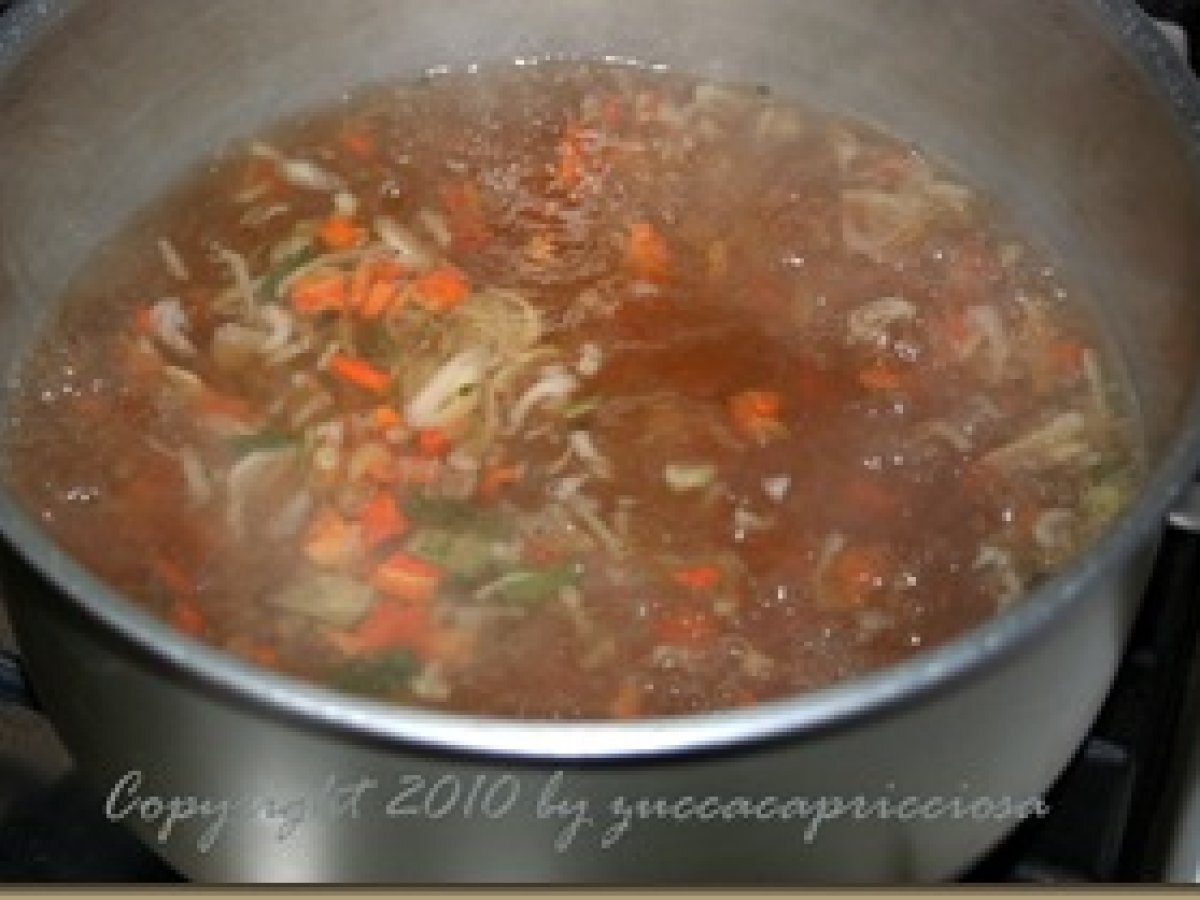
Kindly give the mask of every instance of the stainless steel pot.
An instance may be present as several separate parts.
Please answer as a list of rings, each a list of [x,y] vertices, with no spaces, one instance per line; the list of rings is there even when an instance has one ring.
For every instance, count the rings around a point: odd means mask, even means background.
[[[17,361],[86,252],[199,156],[275,117],[333,97],[362,80],[419,73],[430,66],[558,53],[633,57],[721,78],[750,80],[860,113],[920,142],[993,191],[1067,260],[1067,268],[1095,291],[1141,402],[1153,475],[1137,505],[1084,559],[1000,618],[904,665],[793,700],[722,714],[637,723],[529,724],[405,711],[350,699],[250,668],[170,631],[129,605],[58,550],[7,493],[0,492],[0,528],[7,539],[6,589],[24,657],[38,693],[77,761],[107,796],[109,813],[128,822],[186,876],[211,880],[484,881],[922,881],[952,876],[1000,839],[1069,759],[1106,693],[1167,507],[1200,460],[1200,253],[1200,102],[1194,82],[1129,3],[914,0],[790,3],[783,0],[667,0],[642,4],[581,0],[362,0],[56,3],[43,0],[17,7],[0,39],[0,354]],[[693,803],[653,807],[640,819],[638,799],[695,797]]]

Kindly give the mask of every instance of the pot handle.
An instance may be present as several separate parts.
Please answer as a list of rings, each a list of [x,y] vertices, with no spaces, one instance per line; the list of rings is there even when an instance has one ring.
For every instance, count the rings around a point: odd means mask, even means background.
[[[1168,518],[1169,524],[1175,528],[1196,535],[1200,535],[1200,482],[1194,481],[1184,491],[1170,512]]]

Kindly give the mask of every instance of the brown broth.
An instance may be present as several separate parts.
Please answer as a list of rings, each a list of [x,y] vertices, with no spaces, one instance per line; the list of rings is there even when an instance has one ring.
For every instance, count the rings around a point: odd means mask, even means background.
[[[803,692],[910,657],[991,617],[1086,546],[1125,505],[1141,477],[1127,402],[1082,298],[992,204],[900,140],[853,120],[684,76],[580,64],[544,65],[375,88],[227,150],[147,212],[80,270],[57,321],[27,363],[6,438],[8,480],[66,549],[137,602],[186,631],[267,667],[374,696],[462,711],[541,718],[628,717],[720,709]],[[413,400],[451,358],[483,348],[480,367],[435,410],[465,410],[422,432]],[[296,267],[328,272],[341,297],[324,303]],[[370,504],[401,511],[374,539],[367,534]],[[241,296],[235,261],[244,265],[252,296]],[[378,286],[379,313],[366,314],[365,298]]]

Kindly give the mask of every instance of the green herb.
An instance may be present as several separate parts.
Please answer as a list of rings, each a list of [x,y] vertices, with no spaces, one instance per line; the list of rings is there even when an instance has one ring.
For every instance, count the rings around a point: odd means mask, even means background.
[[[580,573],[574,564],[565,564],[548,569],[525,569],[515,570],[506,574],[492,583],[487,590],[487,595],[506,602],[522,604],[538,603],[557,595],[561,588],[578,584]]]
[[[455,532],[472,531],[484,538],[499,539],[507,535],[508,529],[499,511],[486,509],[468,501],[414,494],[405,500],[403,510],[407,517],[418,525]]]
[[[282,281],[298,268],[316,259],[319,254],[311,245],[290,255],[269,271],[258,285],[258,295],[257,299],[261,302],[276,302],[278,298],[279,287]]]
[[[440,567],[456,578],[466,581],[473,581],[484,575],[492,563],[492,540],[474,531],[454,531],[437,528],[421,528],[409,539],[405,546],[408,552]]]
[[[274,429],[269,428],[255,433],[235,436],[229,439],[229,447],[236,455],[243,456],[258,451],[269,451],[286,449],[297,445],[297,438],[293,435]]]
[[[570,404],[564,408],[562,414],[564,418],[571,419],[576,419],[585,417],[597,409],[601,403],[600,398],[594,396],[579,400]]]
[[[419,669],[418,662],[411,651],[403,649],[390,651],[368,658],[354,659],[336,666],[328,677],[329,682],[336,687],[349,692],[372,695],[385,694],[406,686]]]

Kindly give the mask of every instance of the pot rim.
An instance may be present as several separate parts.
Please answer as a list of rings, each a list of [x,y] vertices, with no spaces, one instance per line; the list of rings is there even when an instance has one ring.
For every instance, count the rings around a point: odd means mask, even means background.
[[[1088,592],[1162,528],[1169,506],[1195,473],[1200,459],[1200,383],[1193,387],[1184,425],[1145,482],[1137,500],[1075,564],[1026,594],[1019,603],[957,638],[900,663],[797,696],[764,702],[751,708],[631,721],[531,721],[412,709],[356,697],[256,667],[177,632],[111,588],[63,551],[0,483],[0,534],[20,557],[92,619],[219,698],[247,703],[306,725],[349,732],[358,738],[418,746],[435,752],[579,763],[718,752],[730,747],[790,739],[843,729],[932,700],[964,679],[977,677],[1013,658],[1077,604],[1087,602]],[[1079,3],[1154,87],[1156,94],[1171,107],[1179,140],[1186,141],[1194,169],[1200,173],[1200,84],[1151,21],[1129,0],[1092,0]],[[73,0],[17,0],[0,29],[0,78],[30,42],[74,4]]]

